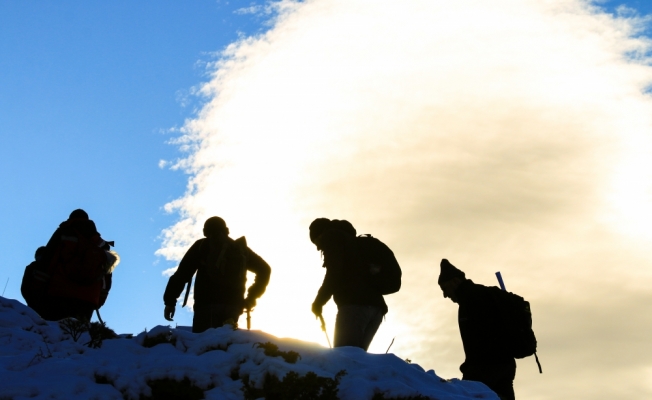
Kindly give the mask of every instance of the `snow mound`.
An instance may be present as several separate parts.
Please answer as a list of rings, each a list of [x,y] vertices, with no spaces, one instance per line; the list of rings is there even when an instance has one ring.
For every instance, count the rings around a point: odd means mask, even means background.
[[[186,327],[158,326],[133,338],[105,339],[99,349],[84,345],[90,341],[89,333],[82,333],[76,341],[55,322],[44,321],[31,309],[17,301],[0,297],[0,399],[80,399],[139,399],[158,398],[157,393],[166,392],[166,398],[176,398],[172,393],[180,393],[177,398],[191,398],[222,399],[284,398],[270,393],[271,381],[291,383],[295,390],[300,385],[329,381],[338,399],[347,400],[409,398],[447,400],[478,399],[499,399],[496,395],[481,383],[456,380],[447,381],[438,377],[433,370],[426,371],[417,364],[410,364],[391,354],[371,354],[352,347],[329,349],[316,344],[281,338],[259,331],[234,330],[230,325],[195,335]],[[319,398],[327,398],[325,392]]]

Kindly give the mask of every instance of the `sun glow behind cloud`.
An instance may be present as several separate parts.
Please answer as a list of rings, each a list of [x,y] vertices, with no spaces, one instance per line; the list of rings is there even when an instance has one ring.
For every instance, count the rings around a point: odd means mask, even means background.
[[[652,101],[643,91],[652,83],[652,69],[643,62],[650,41],[634,35],[640,21],[631,16],[617,19],[577,0],[483,0],[378,2],[332,1],[281,2],[281,13],[268,33],[230,45],[202,92],[210,99],[196,118],[186,123],[180,143],[188,147],[189,156],[178,164],[191,174],[188,194],[167,207],[181,213],[182,220],[165,232],[166,240],[160,254],[178,260],[187,246],[199,237],[204,219],[217,214],[228,222],[234,237],[246,235],[251,247],[268,261],[273,269],[272,280],[254,315],[254,327],[276,334],[326,343],[309,309],[324,273],[318,253],[307,239],[307,226],[314,217],[347,218],[363,233],[372,233],[393,247],[405,271],[402,292],[388,297],[390,312],[371,349],[383,353],[394,335],[398,338],[392,350],[448,377],[459,376],[456,370],[463,357],[454,319],[455,306],[443,300],[436,284],[438,259],[446,256],[479,283],[493,284],[493,272],[503,270],[510,288],[533,302],[536,331],[556,380],[566,380],[573,399],[586,397],[591,389],[572,386],[574,359],[557,340],[583,348],[584,306],[618,293],[607,316],[618,315],[652,280],[652,258],[647,250],[652,240],[651,176]],[[516,390],[530,398],[559,398],[539,378],[519,371]],[[572,331],[557,327],[579,319],[579,325]],[[619,393],[601,387],[595,391],[604,397]],[[334,306],[327,308],[327,321],[333,325]],[[595,343],[614,339],[598,332]],[[560,303],[570,311],[558,317]],[[627,284],[614,286],[614,277]]]

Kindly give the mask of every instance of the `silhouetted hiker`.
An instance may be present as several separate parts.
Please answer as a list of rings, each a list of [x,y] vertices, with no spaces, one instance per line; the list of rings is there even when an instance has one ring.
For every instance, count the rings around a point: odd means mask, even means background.
[[[90,321],[93,311],[100,308],[106,300],[112,283],[112,273],[120,259],[115,252],[109,251],[114,242],[105,242],[97,231],[95,224],[84,210],[78,209],[72,212],[67,220],[61,223],[45,246],[37,249],[34,262],[26,267],[21,287],[21,292],[28,305],[36,311],[46,320],[58,320],[70,317]]]
[[[496,291],[501,292],[497,287],[488,287],[478,284],[466,278],[464,272],[456,268],[448,260],[444,259],[440,263],[441,271],[438,282],[445,298],[449,298],[459,305],[458,322],[466,359],[459,369],[463,374],[463,380],[480,381],[497,393],[502,400],[515,400],[513,385],[516,369],[516,363],[514,357],[510,354],[508,337],[505,326],[502,320],[501,311],[496,302]]]
[[[271,268],[263,259],[249,248],[244,237],[234,240],[228,236],[229,230],[224,220],[218,217],[211,217],[205,221],[203,231],[205,238],[197,240],[183,257],[176,272],[170,277],[164,295],[164,318],[171,322],[174,315],[177,299],[187,284],[183,307],[187,302],[193,275],[198,272],[195,280],[194,303],[193,332],[199,333],[211,328],[221,327],[229,318],[237,322],[244,309],[250,310],[256,305],[256,301],[265,291],[270,278]],[[254,283],[249,287],[246,299],[245,296],[247,270],[256,274]]]
[[[367,350],[388,309],[382,295],[392,293],[400,289],[400,268],[391,250],[380,241],[370,236],[356,237],[356,230],[347,220],[329,220],[325,218],[319,218],[310,223],[310,239],[323,254],[326,271],[324,280],[312,305],[312,311],[317,317],[321,316],[323,307],[332,296],[338,308],[335,327],[334,347],[355,346]]]

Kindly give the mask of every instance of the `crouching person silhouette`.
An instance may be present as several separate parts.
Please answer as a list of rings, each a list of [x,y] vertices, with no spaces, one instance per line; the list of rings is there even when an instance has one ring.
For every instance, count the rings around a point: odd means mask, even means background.
[[[115,243],[104,241],[97,231],[95,224],[84,210],[78,209],[72,212],[67,220],[61,223],[46,245],[37,249],[34,262],[26,267],[21,287],[21,292],[28,305],[47,320],[58,320],[71,317],[83,320],[90,321],[93,311],[99,309],[106,301],[112,282],[112,273],[119,262],[118,254],[109,249]]]
[[[334,347],[353,346],[367,350],[382,321],[388,309],[381,293],[373,287],[368,268],[361,260],[357,251],[356,240],[356,229],[346,220],[329,220],[325,218],[319,218],[310,223],[310,239],[323,254],[326,273],[322,284],[312,305],[312,311],[317,317],[321,316],[323,306],[333,297],[338,309],[335,326]]]
[[[496,305],[494,292],[498,289],[476,284],[465,277],[465,273],[455,267],[448,260],[444,259],[440,263],[441,271],[438,282],[445,298],[449,298],[459,305],[458,320],[460,333],[466,358],[460,369],[463,374],[463,380],[480,381],[489,387],[503,400],[515,400],[513,385],[516,369],[515,359],[510,355],[508,339],[505,328],[501,321],[500,309]]]
[[[197,273],[195,281],[194,302],[193,332],[199,333],[208,329],[222,326],[224,322],[230,319],[237,323],[244,310],[251,310],[256,304],[256,300],[264,293],[270,278],[271,268],[263,259],[249,248],[244,237],[234,240],[229,237],[229,230],[224,220],[218,217],[212,217],[206,220],[203,231],[205,238],[197,240],[184,255],[176,272],[170,277],[164,295],[164,318],[171,322],[175,313],[175,306],[178,298],[186,284],[186,292],[183,307],[187,302],[193,275]],[[247,270],[256,274],[254,283],[249,288],[245,299]]]

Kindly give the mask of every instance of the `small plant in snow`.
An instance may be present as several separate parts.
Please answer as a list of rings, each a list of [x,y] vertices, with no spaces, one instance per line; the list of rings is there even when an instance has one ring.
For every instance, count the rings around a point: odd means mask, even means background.
[[[59,322],[60,329],[66,334],[70,336],[74,340],[76,343],[84,332],[88,331],[88,321],[79,320],[74,318],[65,318]]]
[[[168,378],[147,381],[147,385],[151,388],[152,396],[140,396],[140,400],[178,399],[189,400],[197,400],[204,399],[204,391],[200,388],[196,386],[187,377],[182,380],[178,381]]]
[[[31,366],[34,361],[41,361],[41,360],[50,358],[53,356],[51,351],[45,338],[42,334],[41,336],[43,339],[43,344],[44,344],[47,351],[47,353],[43,352],[43,348],[39,346],[38,351],[35,355],[30,361],[27,366]]]
[[[231,318],[225,320],[223,324],[224,326],[229,325],[231,326],[232,330],[234,330],[234,331],[238,329],[238,322]]]
[[[278,346],[270,342],[263,343],[257,342],[253,344],[255,347],[263,349],[265,355],[275,357],[279,356],[283,358],[287,362],[292,364],[296,363],[297,360],[301,358],[300,354],[298,352],[292,351],[285,352],[278,349]]]
[[[143,347],[150,348],[160,344],[168,343],[174,346],[176,345],[176,339],[171,332],[165,332],[151,337],[145,337],[143,341]]]
[[[113,339],[119,336],[111,329],[107,327],[105,322],[93,322],[88,325],[88,330],[91,340],[84,344],[89,347],[94,348],[99,348],[103,345],[103,340],[108,339]]]
[[[261,398],[268,400],[285,400],[289,399],[298,400],[338,400],[339,383],[342,377],[347,374],[345,370],[342,370],[336,374],[334,378],[329,378],[317,376],[314,372],[307,372],[304,376],[300,376],[297,372],[290,371],[281,379],[271,374],[266,375],[262,388],[255,388],[253,384],[250,384],[248,377],[243,378],[244,394],[245,400],[253,400]]]

